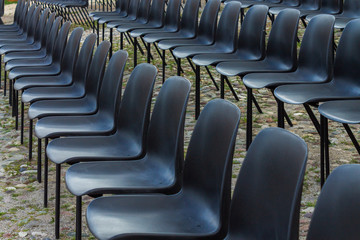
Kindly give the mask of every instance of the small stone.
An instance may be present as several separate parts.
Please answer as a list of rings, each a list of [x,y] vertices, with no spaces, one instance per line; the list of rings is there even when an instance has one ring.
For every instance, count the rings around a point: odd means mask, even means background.
[[[5,190],[6,193],[9,193],[14,191],[17,189],[14,187],[6,187]]]
[[[314,207],[309,207],[303,210],[305,213],[312,213],[314,211]]]
[[[19,148],[13,147],[12,147],[8,150],[11,152],[19,151]]]
[[[37,173],[37,170],[28,170],[21,172],[21,174],[33,174]]]
[[[28,233],[26,232],[19,232],[19,237],[23,238],[27,236]]]
[[[44,237],[48,234],[45,233],[39,232],[32,232],[31,235],[33,236],[37,236]]]
[[[14,186],[17,188],[24,188],[28,185],[24,184],[18,184]]]
[[[314,213],[307,213],[303,215],[305,216],[303,217],[310,218],[311,218],[313,214]]]

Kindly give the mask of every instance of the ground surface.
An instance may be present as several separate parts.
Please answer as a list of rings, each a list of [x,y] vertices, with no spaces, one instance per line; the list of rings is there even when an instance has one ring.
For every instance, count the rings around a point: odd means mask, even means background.
[[[20,145],[19,131],[14,130],[14,121],[10,114],[7,97],[3,97],[3,91],[1,88],[0,93],[0,220],[0,239],[54,239],[54,178],[55,166],[50,163],[49,187],[49,208],[43,208],[43,186],[36,181],[36,157],[35,153],[36,145],[34,149],[34,160],[28,161],[27,137],[24,144]],[[286,109],[294,123],[294,127],[285,126],[288,130],[301,136],[309,146],[309,157],[303,191],[300,225],[300,231],[301,239],[305,238],[311,216],[320,190],[319,185],[319,137],[303,107],[285,105]],[[329,130],[331,145],[330,151],[331,165],[332,169],[339,165],[347,163],[358,163],[359,157],[345,132],[339,124],[330,122]],[[234,87],[241,100],[236,102],[227,88],[226,98],[234,103],[241,109],[242,117],[237,141],[233,167],[233,186],[246,153],[245,148],[245,126],[246,92],[244,86],[238,78],[231,78]],[[264,114],[258,114],[254,108],[254,134],[267,127],[275,127],[277,118],[276,104],[270,92],[266,90],[255,91],[255,95],[263,110]],[[73,239],[75,224],[75,199],[66,189],[62,182],[61,209],[61,239]],[[202,87],[201,91],[202,107],[210,100],[220,96],[204,71],[202,75]],[[192,90],[188,107],[185,130],[185,150],[195,123],[194,116],[194,92]],[[132,69],[132,49],[128,46],[129,59],[124,80],[124,87]],[[11,22],[15,5],[7,5],[4,18],[5,22]],[[170,61],[167,67],[167,76],[176,75],[175,63]],[[185,76],[193,83],[194,75],[184,62]],[[86,227],[85,221],[83,221],[83,239],[93,239]],[[161,86],[161,75],[159,74],[154,94],[155,98]],[[153,62],[161,72],[161,63],[158,56]],[[84,197],[84,212],[87,204],[91,201],[91,197]],[[359,135],[359,128],[353,128],[355,134]],[[300,31],[300,37],[303,32],[303,27]],[[146,62],[144,58],[138,62]],[[27,136],[27,127],[24,134]],[[27,120],[25,126],[29,126]],[[92,32],[88,29],[86,33]],[[336,38],[340,37],[338,32]],[[218,75],[214,72],[218,80]],[[63,175],[67,172],[63,170]],[[170,54],[167,58],[171,58]]]

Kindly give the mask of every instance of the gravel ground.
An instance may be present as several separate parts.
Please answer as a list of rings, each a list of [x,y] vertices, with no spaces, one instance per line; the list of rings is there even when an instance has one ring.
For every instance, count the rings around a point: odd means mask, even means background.
[[[50,163],[49,184],[49,208],[43,208],[43,186],[36,181],[36,155],[34,150],[34,160],[28,161],[27,146],[28,141],[26,137],[24,145],[20,145],[19,131],[14,130],[14,120],[10,114],[7,97],[3,97],[3,90],[0,88],[0,152],[0,239],[54,239],[54,207],[55,165]],[[285,105],[285,107],[294,123],[293,128],[286,125],[286,129],[302,137],[309,146],[309,156],[303,191],[300,225],[300,232],[301,240],[305,238],[312,213],[320,190],[319,177],[319,136],[302,106]],[[358,163],[359,157],[349,138],[341,125],[330,121],[329,126],[331,168],[348,163]],[[246,153],[245,149],[246,91],[241,81],[237,78],[230,79],[241,101],[235,101],[230,91],[226,88],[226,98],[234,103],[241,109],[242,117],[236,145],[233,168],[233,186]],[[264,128],[277,126],[276,104],[270,92],[264,89],[254,93],[264,113],[259,115],[254,108],[254,135]],[[75,217],[75,199],[66,189],[62,182],[61,207],[61,239],[74,239]],[[202,108],[209,100],[219,97],[220,93],[215,89],[204,70],[201,76],[201,90]],[[185,130],[185,151],[195,123],[194,116],[194,91],[192,91],[187,111]],[[129,58],[124,79],[124,87],[132,69],[132,48],[125,46],[129,53]],[[5,6],[5,15],[2,19],[6,22],[11,22],[15,4]],[[167,76],[176,75],[176,65],[168,55]],[[189,67],[184,63],[185,77],[194,83],[194,75]],[[83,220],[83,239],[94,239],[88,230]],[[161,86],[161,74],[158,78],[154,93],[154,101]],[[87,204],[91,201],[91,197],[83,197],[84,204],[83,211],[85,211]],[[161,63],[158,56],[152,63],[161,70]],[[360,133],[358,126],[351,126],[356,136]],[[28,123],[26,118],[25,127],[25,136],[27,136],[27,129]],[[302,25],[298,35],[301,36],[304,31]],[[215,70],[211,69],[211,70],[219,80]],[[87,29],[84,37],[92,30]],[[335,33],[337,40],[341,33]],[[141,62],[145,62],[145,56],[142,56]],[[65,168],[62,173],[66,173]],[[114,48],[119,47],[115,44]],[[314,109],[317,116],[318,112]]]

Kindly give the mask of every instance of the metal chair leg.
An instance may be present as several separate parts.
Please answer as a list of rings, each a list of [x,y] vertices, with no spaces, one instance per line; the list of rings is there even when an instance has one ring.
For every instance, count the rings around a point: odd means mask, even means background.
[[[76,196],[76,240],[80,240],[82,236],[82,217],[82,197],[80,196]]]
[[[55,235],[56,239],[59,239],[60,235],[60,189],[61,171],[61,166],[60,164],[56,164],[56,183],[55,202]]]
[[[45,149],[44,166],[44,207],[47,208],[48,206],[48,158],[46,153],[46,149],[48,144],[48,138],[45,138]]]
[[[246,149],[248,150],[251,144],[252,140],[252,102],[253,104],[252,95],[252,90],[251,88],[247,88],[247,117],[246,121],[247,125],[246,130]]]
[[[199,116],[200,112],[200,66],[196,65],[195,74],[195,119],[197,120]]]
[[[40,184],[41,182],[41,167],[42,163],[41,163],[42,161],[41,156],[42,158],[41,153],[41,148],[42,142],[40,138],[38,138],[38,154],[37,169],[37,179]]]
[[[33,121],[34,120],[30,119],[29,124],[29,140],[28,138],[29,144],[29,153],[28,151],[29,157],[29,161],[32,160],[32,146],[33,148],[32,139],[33,141],[32,137],[33,125]]]

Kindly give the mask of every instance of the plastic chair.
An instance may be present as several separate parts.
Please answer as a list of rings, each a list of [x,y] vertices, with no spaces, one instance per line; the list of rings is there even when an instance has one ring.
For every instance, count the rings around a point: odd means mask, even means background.
[[[225,6],[220,18],[216,32],[214,44],[208,45],[181,46],[175,48],[173,51],[174,56],[179,59],[183,58],[187,58],[193,69],[195,73],[196,77],[195,82],[195,118],[197,119],[199,115],[200,111],[200,65],[193,66],[189,59],[199,54],[208,53],[231,53],[235,51],[236,47],[237,32],[238,26],[238,22],[240,10],[240,3],[236,2],[231,2]],[[214,84],[218,90],[218,88],[213,78],[212,79]]]
[[[148,131],[147,140],[147,148],[146,155],[142,158],[138,160],[110,162],[103,158],[101,162],[81,163],[77,164],[70,168],[66,173],[66,184],[70,192],[77,196],[77,239],[80,239],[81,233],[81,197],[85,194],[122,193],[146,193],[153,192],[170,193],[175,192],[179,189],[184,155],[183,146],[183,136],[185,116],[187,102],[190,90],[190,85],[189,81],[179,77],[170,77],[164,84],[157,98]],[[88,179],[92,179],[88,183],[89,188],[82,188],[82,182]],[[112,142],[113,148],[117,145],[126,144],[126,142]],[[128,160],[124,154],[120,154],[118,160]],[[165,123],[168,127],[165,132],[161,131]],[[82,170],[87,169],[87,174]]]
[[[5,24],[0,25],[0,31],[7,30],[18,30],[20,26],[19,25],[19,21],[21,18],[21,14],[23,10],[24,4],[25,6],[25,1],[23,0],[19,0],[17,4],[15,9],[13,23],[9,24]]]
[[[279,128],[268,128],[263,130],[257,135],[248,151],[240,170],[231,203],[229,225],[226,240],[241,239],[299,239],[299,218],[303,181],[305,173],[308,152],[306,143],[298,136]]]
[[[278,107],[279,119],[282,119],[281,113],[283,113],[284,103],[297,104],[303,104],[318,132],[322,135],[321,127],[309,106],[321,102],[333,100],[353,99],[360,98],[360,87],[358,80],[360,59],[356,53],[360,51],[358,44],[360,40],[360,19],[349,22],[344,30],[340,40],[336,54],[334,65],[334,72],[331,81],[326,83],[310,84],[299,84],[279,86],[275,90],[275,95],[278,100]],[[321,166],[321,184],[322,186],[325,180],[324,171],[324,157],[322,153],[320,162]],[[326,176],[329,176],[329,167],[328,160],[325,160],[326,164]],[[328,140],[325,138],[325,146],[328,146]]]
[[[113,15],[122,17],[127,16],[128,12],[128,8],[129,6],[130,0],[119,0],[117,1],[116,2],[116,10],[113,12],[94,12],[89,14],[94,20],[95,21],[104,16],[108,16]]]
[[[184,166],[182,187],[180,192],[167,195],[157,194],[144,194],[104,197],[93,200],[88,207],[86,216],[88,225],[90,230],[96,238],[103,239],[115,238],[119,239],[128,237],[135,238],[157,239],[162,238],[166,239],[175,238],[200,239],[207,238],[219,239],[224,236],[226,232],[231,190],[231,170],[234,147],[240,118],[240,110],[234,105],[222,99],[218,99],[209,102],[200,115],[193,132],[189,145]]]
[[[238,76],[242,77],[250,73],[260,73],[283,72],[290,72],[297,68],[297,46],[296,44],[297,30],[299,18],[299,11],[292,9],[286,9],[281,12],[275,20],[269,36],[268,43],[266,51],[266,55],[264,59],[257,61],[240,61],[222,62],[216,65],[216,69],[221,75],[228,76]],[[251,121],[247,121],[247,141],[246,146],[249,147],[251,143]],[[256,101],[252,94],[248,96],[247,101]],[[252,116],[252,108],[248,108],[246,112]],[[248,103],[249,107],[253,103]]]
[[[321,0],[321,3],[319,9],[315,10],[301,10],[301,15],[300,13],[301,18],[304,18],[311,14],[312,16],[320,14],[337,14],[341,12],[342,12],[343,6],[343,0]],[[312,18],[310,17],[306,19],[310,20]]]
[[[121,20],[122,19],[135,20],[138,11],[139,5],[140,0],[131,0],[129,4],[128,10],[126,16],[122,16],[118,15],[114,16],[105,16],[101,17],[98,19],[97,20],[99,24],[105,24],[111,21]]]
[[[283,73],[252,73],[248,74],[243,77],[243,82],[247,89],[248,97],[252,97],[252,89],[268,88],[273,92],[275,88],[281,85],[304,83],[320,83],[329,81],[332,76],[333,64],[333,29],[335,18],[330,15],[318,15],[310,21],[308,26],[305,31],[299,53],[298,67],[295,71]],[[252,125],[250,122],[248,125],[250,129],[248,129],[247,142],[251,143],[252,133]],[[246,121],[252,121],[252,113],[250,110],[247,114]],[[252,109],[252,102],[248,101],[247,109]],[[280,126],[283,127],[284,123],[282,122]],[[287,117],[286,112],[283,116]]]
[[[117,51],[111,59],[106,70],[99,94],[98,103],[99,104],[97,112],[91,115],[75,116],[61,116],[45,117],[38,120],[35,126],[35,134],[39,139],[46,138],[56,138],[61,136],[82,135],[104,135],[109,134],[114,130],[116,111],[120,102],[121,95],[122,79],[124,69],[127,57],[127,53],[123,51]],[[60,165],[56,165],[56,184],[55,229],[55,233],[56,237],[59,237],[59,220],[60,222],[59,210],[60,190],[60,183],[59,179]],[[45,173],[47,176],[47,169],[45,169]],[[45,145],[47,145],[47,139]]]
[[[360,231],[358,227],[360,222],[360,212],[358,207],[360,196],[360,192],[357,184],[360,180],[360,165],[351,164],[337,167],[329,177],[324,186],[317,201],[310,225],[307,237],[308,240],[327,239],[327,240],[344,239],[352,240],[359,239]]]
[[[31,22],[31,18],[35,10],[35,5],[33,5],[29,7],[29,3],[26,3],[23,14],[25,15],[21,18],[20,27],[20,28],[16,30],[10,29],[6,29],[1,31],[0,34],[0,39],[7,40],[12,39],[9,37],[13,37],[14,40],[16,38],[25,39],[27,35],[26,29],[27,31],[28,26]]]
[[[202,54],[194,56],[192,60],[197,65],[205,66],[210,65],[215,65],[220,62],[227,61],[250,60],[259,60],[264,58],[265,54],[265,36],[266,18],[268,10],[268,7],[263,5],[257,5],[252,7],[248,10],[246,15],[243,21],[238,39],[236,51],[232,53],[215,53]],[[221,78],[221,98],[224,98],[224,79],[228,82],[230,81],[222,75]],[[228,84],[236,100],[239,100],[231,84]]]
[[[280,12],[281,11],[287,8],[291,8],[296,9],[300,11],[309,10],[318,10],[320,7],[321,0],[301,0],[299,5],[295,7],[289,7],[291,6],[283,7],[273,7],[269,9],[269,14],[276,15],[278,15]]]

